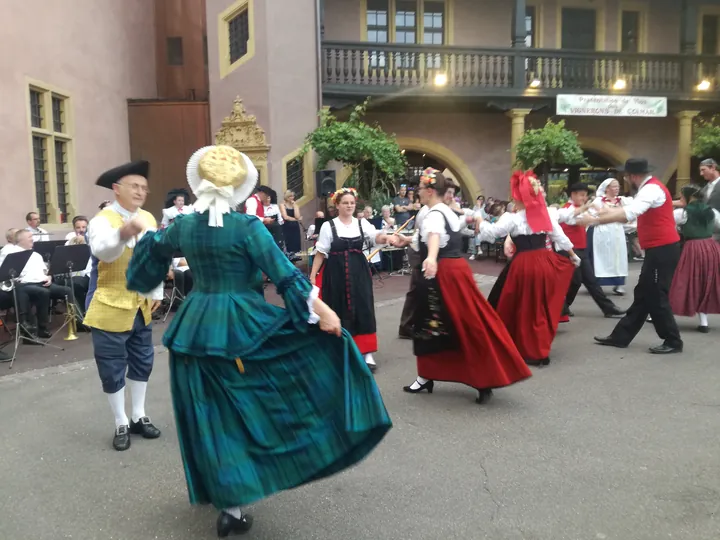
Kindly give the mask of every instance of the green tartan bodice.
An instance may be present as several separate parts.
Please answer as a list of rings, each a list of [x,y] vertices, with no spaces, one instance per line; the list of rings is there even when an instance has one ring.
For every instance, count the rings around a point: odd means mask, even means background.
[[[174,317],[163,339],[164,345],[175,352],[189,355],[247,359],[262,347],[264,342],[288,323],[301,332],[307,332],[309,312],[307,300],[312,288],[307,278],[288,261],[260,220],[252,216],[232,212],[223,216],[224,227],[209,227],[207,213],[180,216],[165,230],[144,236],[135,249],[127,271],[128,289],[144,293],[151,290],[164,280],[174,255],[179,251],[186,259],[193,274],[194,287]],[[285,303],[285,309],[266,303],[263,294],[263,272],[275,284]]]

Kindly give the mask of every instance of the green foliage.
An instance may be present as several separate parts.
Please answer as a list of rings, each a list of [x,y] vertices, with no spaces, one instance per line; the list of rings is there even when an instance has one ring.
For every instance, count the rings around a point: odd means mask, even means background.
[[[709,120],[703,119],[697,119],[693,130],[692,151],[694,156],[702,158],[712,158],[720,162],[720,119],[716,116]]]
[[[516,166],[524,170],[534,169],[543,164],[544,185],[547,185],[547,168],[557,165],[572,165],[585,164],[584,154],[577,137],[577,133],[565,128],[564,119],[557,123],[549,119],[543,128],[527,130],[522,137],[515,148],[516,154]]]
[[[336,161],[351,168],[352,174],[345,184],[357,188],[361,198],[370,199],[376,192],[388,196],[395,192],[395,181],[406,173],[407,164],[394,135],[386,134],[377,124],[369,125],[363,121],[369,100],[355,107],[347,121],[340,121],[329,111],[321,111],[321,125],[312,132],[308,134],[300,154],[300,158],[313,149],[318,157],[318,169],[324,169],[330,161]]]

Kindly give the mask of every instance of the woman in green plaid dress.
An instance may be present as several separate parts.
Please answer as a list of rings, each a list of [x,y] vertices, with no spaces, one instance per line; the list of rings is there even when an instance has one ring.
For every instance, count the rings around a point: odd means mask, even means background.
[[[239,509],[269,495],[338,473],[364,459],[391,429],[391,422],[371,373],[350,336],[340,328],[339,318],[317,296],[317,289],[284,257],[259,218],[230,211],[252,193],[258,174],[248,158],[230,147],[207,147],[197,151],[188,164],[188,180],[198,199],[195,214],[179,217],[166,230],[146,235],[135,249],[127,274],[129,290],[149,291],[164,279],[174,253],[182,252],[194,274],[195,286],[173,319],[162,341],[170,352],[171,389],[180,446],[191,504],[212,504],[221,511],[216,525],[219,537],[247,532],[253,519]],[[285,303],[285,309],[266,303],[262,294],[262,272],[274,282]]]

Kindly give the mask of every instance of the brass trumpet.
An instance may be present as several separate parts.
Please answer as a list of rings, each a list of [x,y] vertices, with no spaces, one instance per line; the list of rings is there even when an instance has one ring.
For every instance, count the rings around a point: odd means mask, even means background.
[[[63,339],[66,341],[78,340],[77,331],[77,326],[76,307],[74,303],[69,301],[66,296],[66,305],[67,307],[66,320],[68,328],[68,335]]]

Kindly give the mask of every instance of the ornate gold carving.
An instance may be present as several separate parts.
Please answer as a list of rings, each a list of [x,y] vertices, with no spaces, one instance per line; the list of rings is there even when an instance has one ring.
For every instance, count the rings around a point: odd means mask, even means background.
[[[241,98],[237,97],[234,101],[232,113],[222,121],[222,125],[215,137],[215,144],[231,146],[247,155],[259,169],[267,167],[268,155],[270,148],[264,130],[258,126],[256,116],[247,114]]]

